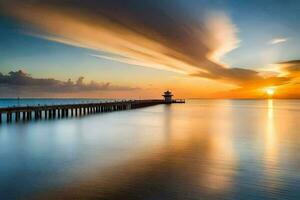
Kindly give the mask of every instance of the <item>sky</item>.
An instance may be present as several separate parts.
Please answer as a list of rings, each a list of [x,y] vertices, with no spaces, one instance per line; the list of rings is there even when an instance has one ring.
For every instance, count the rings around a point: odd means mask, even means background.
[[[170,89],[177,98],[268,98],[266,91],[274,90],[273,98],[300,98],[300,34],[300,2],[296,0],[277,1],[273,0],[247,0],[243,1],[229,0],[105,0],[98,1],[94,0],[0,0],[0,97],[59,97],[114,98],[160,98],[163,91]]]

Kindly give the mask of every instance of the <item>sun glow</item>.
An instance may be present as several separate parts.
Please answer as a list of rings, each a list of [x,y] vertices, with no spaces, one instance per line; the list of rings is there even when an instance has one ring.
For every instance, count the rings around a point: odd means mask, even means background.
[[[268,96],[271,97],[274,95],[275,91],[276,90],[272,87],[269,87],[268,89],[267,87],[265,91]]]

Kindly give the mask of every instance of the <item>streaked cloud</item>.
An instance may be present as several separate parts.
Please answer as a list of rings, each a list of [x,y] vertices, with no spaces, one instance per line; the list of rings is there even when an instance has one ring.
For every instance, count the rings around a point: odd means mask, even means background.
[[[300,60],[288,60],[290,61],[285,61],[277,63],[280,65],[285,69],[288,71],[300,71]]]
[[[272,45],[286,42],[288,41],[288,38],[276,38],[272,39],[270,42],[269,40],[269,44],[273,44]]]
[[[284,75],[290,77],[294,79],[300,80],[300,60],[289,60],[291,61],[286,61],[278,63],[278,64],[280,67],[282,71],[283,72],[286,74]]]
[[[106,0],[98,1],[58,1],[54,0],[50,1],[28,1],[14,1],[6,4],[6,13],[20,20],[24,23],[30,24],[40,30],[37,34],[45,39],[80,47],[104,51],[115,54],[120,55],[120,58],[113,57],[109,58],[107,56],[104,58],[122,62],[147,67],[172,71],[184,74],[217,79],[235,84],[238,84],[243,80],[241,79],[236,82],[238,69],[228,69],[220,60],[224,55],[238,46],[239,40],[236,35],[237,29],[228,16],[222,12],[211,12],[203,7],[203,11],[196,18],[181,7],[175,3],[171,6],[157,1],[139,1],[135,0],[125,3],[121,0],[111,1]],[[244,76],[253,77],[254,71],[240,69]]]

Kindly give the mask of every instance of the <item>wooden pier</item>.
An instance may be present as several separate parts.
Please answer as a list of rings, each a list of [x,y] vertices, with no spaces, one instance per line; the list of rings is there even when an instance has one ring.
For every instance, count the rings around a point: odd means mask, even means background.
[[[165,100],[131,100],[127,101],[120,101],[97,103],[86,103],[76,104],[56,105],[32,106],[18,107],[14,107],[0,108],[0,124],[5,119],[7,123],[17,122],[22,121],[26,121],[48,119],[52,119],[74,117],[78,117],[98,113],[126,110],[146,107],[161,104],[166,104]],[[185,103],[185,100],[180,99],[172,100],[172,103]]]

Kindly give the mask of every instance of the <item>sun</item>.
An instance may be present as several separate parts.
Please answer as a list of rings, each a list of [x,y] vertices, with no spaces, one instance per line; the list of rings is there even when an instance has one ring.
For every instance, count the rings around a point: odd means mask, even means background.
[[[269,87],[268,89],[267,87],[265,91],[268,96],[272,97],[274,95],[275,91],[276,90],[272,87]]]

